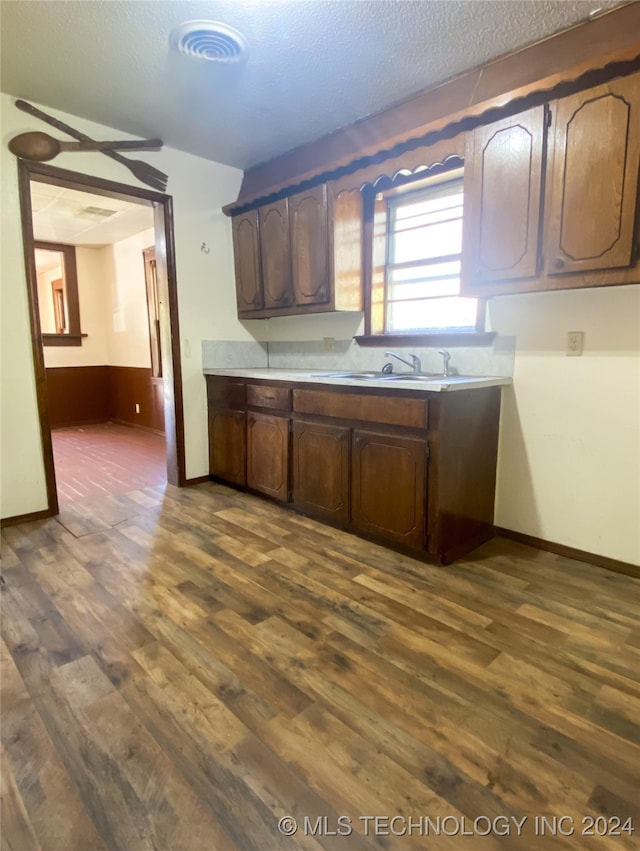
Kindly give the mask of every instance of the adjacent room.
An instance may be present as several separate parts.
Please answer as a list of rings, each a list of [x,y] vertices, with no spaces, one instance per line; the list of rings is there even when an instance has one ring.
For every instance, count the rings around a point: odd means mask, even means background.
[[[499,851],[633,851],[640,823],[640,3],[581,0],[93,0],[1,0],[1,514],[1,849],[21,851],[359,851],[415,849]]]
[[[153,214],[149,206],[92,194],[65,186],[32,181],[30,189],[39,310],[46,375],[46,397],[50,423],[59,507],[91,497],[114,495],[166,483],[163,396]]]

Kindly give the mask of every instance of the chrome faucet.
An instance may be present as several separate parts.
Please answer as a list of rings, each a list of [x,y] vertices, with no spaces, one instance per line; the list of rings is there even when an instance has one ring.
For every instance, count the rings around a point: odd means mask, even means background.
[[[447,350],[439,350],[438,352],[443,358],[443,376],[447,377],[454,374],[454,370],[448,366],[449,364],[451,356]]]
[[[411,362],[402,357],[394,352],[390,351],[387,351],[383,353],[385,357],[391,357],[395,358],[403,363],[408,366],[412,368],[413,373],[420,373],[422,369],[421,362],[420,358],[412,353],[407,356],[411,358]]]

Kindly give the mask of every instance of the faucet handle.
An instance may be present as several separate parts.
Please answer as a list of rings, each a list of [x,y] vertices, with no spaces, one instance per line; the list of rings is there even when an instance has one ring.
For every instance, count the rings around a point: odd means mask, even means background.
[[[449,363],[451,357],[450,353],[446,350],[439,350],[438,352],[443,358],[443,373],[445,377],[450,374]]]

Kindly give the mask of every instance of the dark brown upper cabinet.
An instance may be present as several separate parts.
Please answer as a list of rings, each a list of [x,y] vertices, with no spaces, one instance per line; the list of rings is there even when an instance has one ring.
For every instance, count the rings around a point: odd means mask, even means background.
[[[553,156],[550,172],[550,199],[547,226],[546,270],[548,275],[560,275],[630,266],[634,259],[634,235],[640,154],[640,75],[636,74],[557,101],[553,108]]]
[[[292,196],[289,200],[292,275],[294,299],[296,305],[322,304],[329,302],[329,274],[327,207],[326,185],[323,184]]]
[[[363,306],[362,256],[363,252],[363,200],[361,192],[354,188],[351,181],[332,181],[312,188],[254,210],[233,217],[233,230],[238,316],[243,319],[337,311],[361,311]]]
[[[517,115],[474,130],[467,135],[465,150],[464,197],[463,268],[469,271],[463,279],[463,291],[469,295],[488,295],[494,282],[536,277],[539,265],[539,240],[543,171],[546,141],[545,125],[546,109],[540,106]]]
[[[555,101],[471,132],[467,140],[465,163],[465,198],[462,279],[463,293],[472,296],[486,296],[529,291],[623,284],[638,281],[638,185],[640,158],[640,74],[636,73]]]
[[[258,210],[253,210],[233,218],[232,223],[238,316],[251,315],[263,307],[262,285],[260,263],[260,250],[258,218]]]
[[[288,308],[293,302],[288,199],[285,198],[259,208],[260,249],[263,279],[264,309]]]

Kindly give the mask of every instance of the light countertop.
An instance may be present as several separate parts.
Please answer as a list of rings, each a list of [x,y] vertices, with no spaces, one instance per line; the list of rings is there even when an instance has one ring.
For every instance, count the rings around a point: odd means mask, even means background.
[[[411,380],[411,373],[407,373],[407,380],[395,378],[391,381],[387,378],[350,378],[336,376],[337,370],[328,370],[253,368],[223,368],[221,369],[203,369],[204,375],[208,375],[270,380],[303,383],[340,386],[412,390],[426,392],[437,392],[452,391],[512,385],[512,378],[503,376],[471,376],[431,377],[427,380]],[[394,373],[397,377],[402,373]]]

